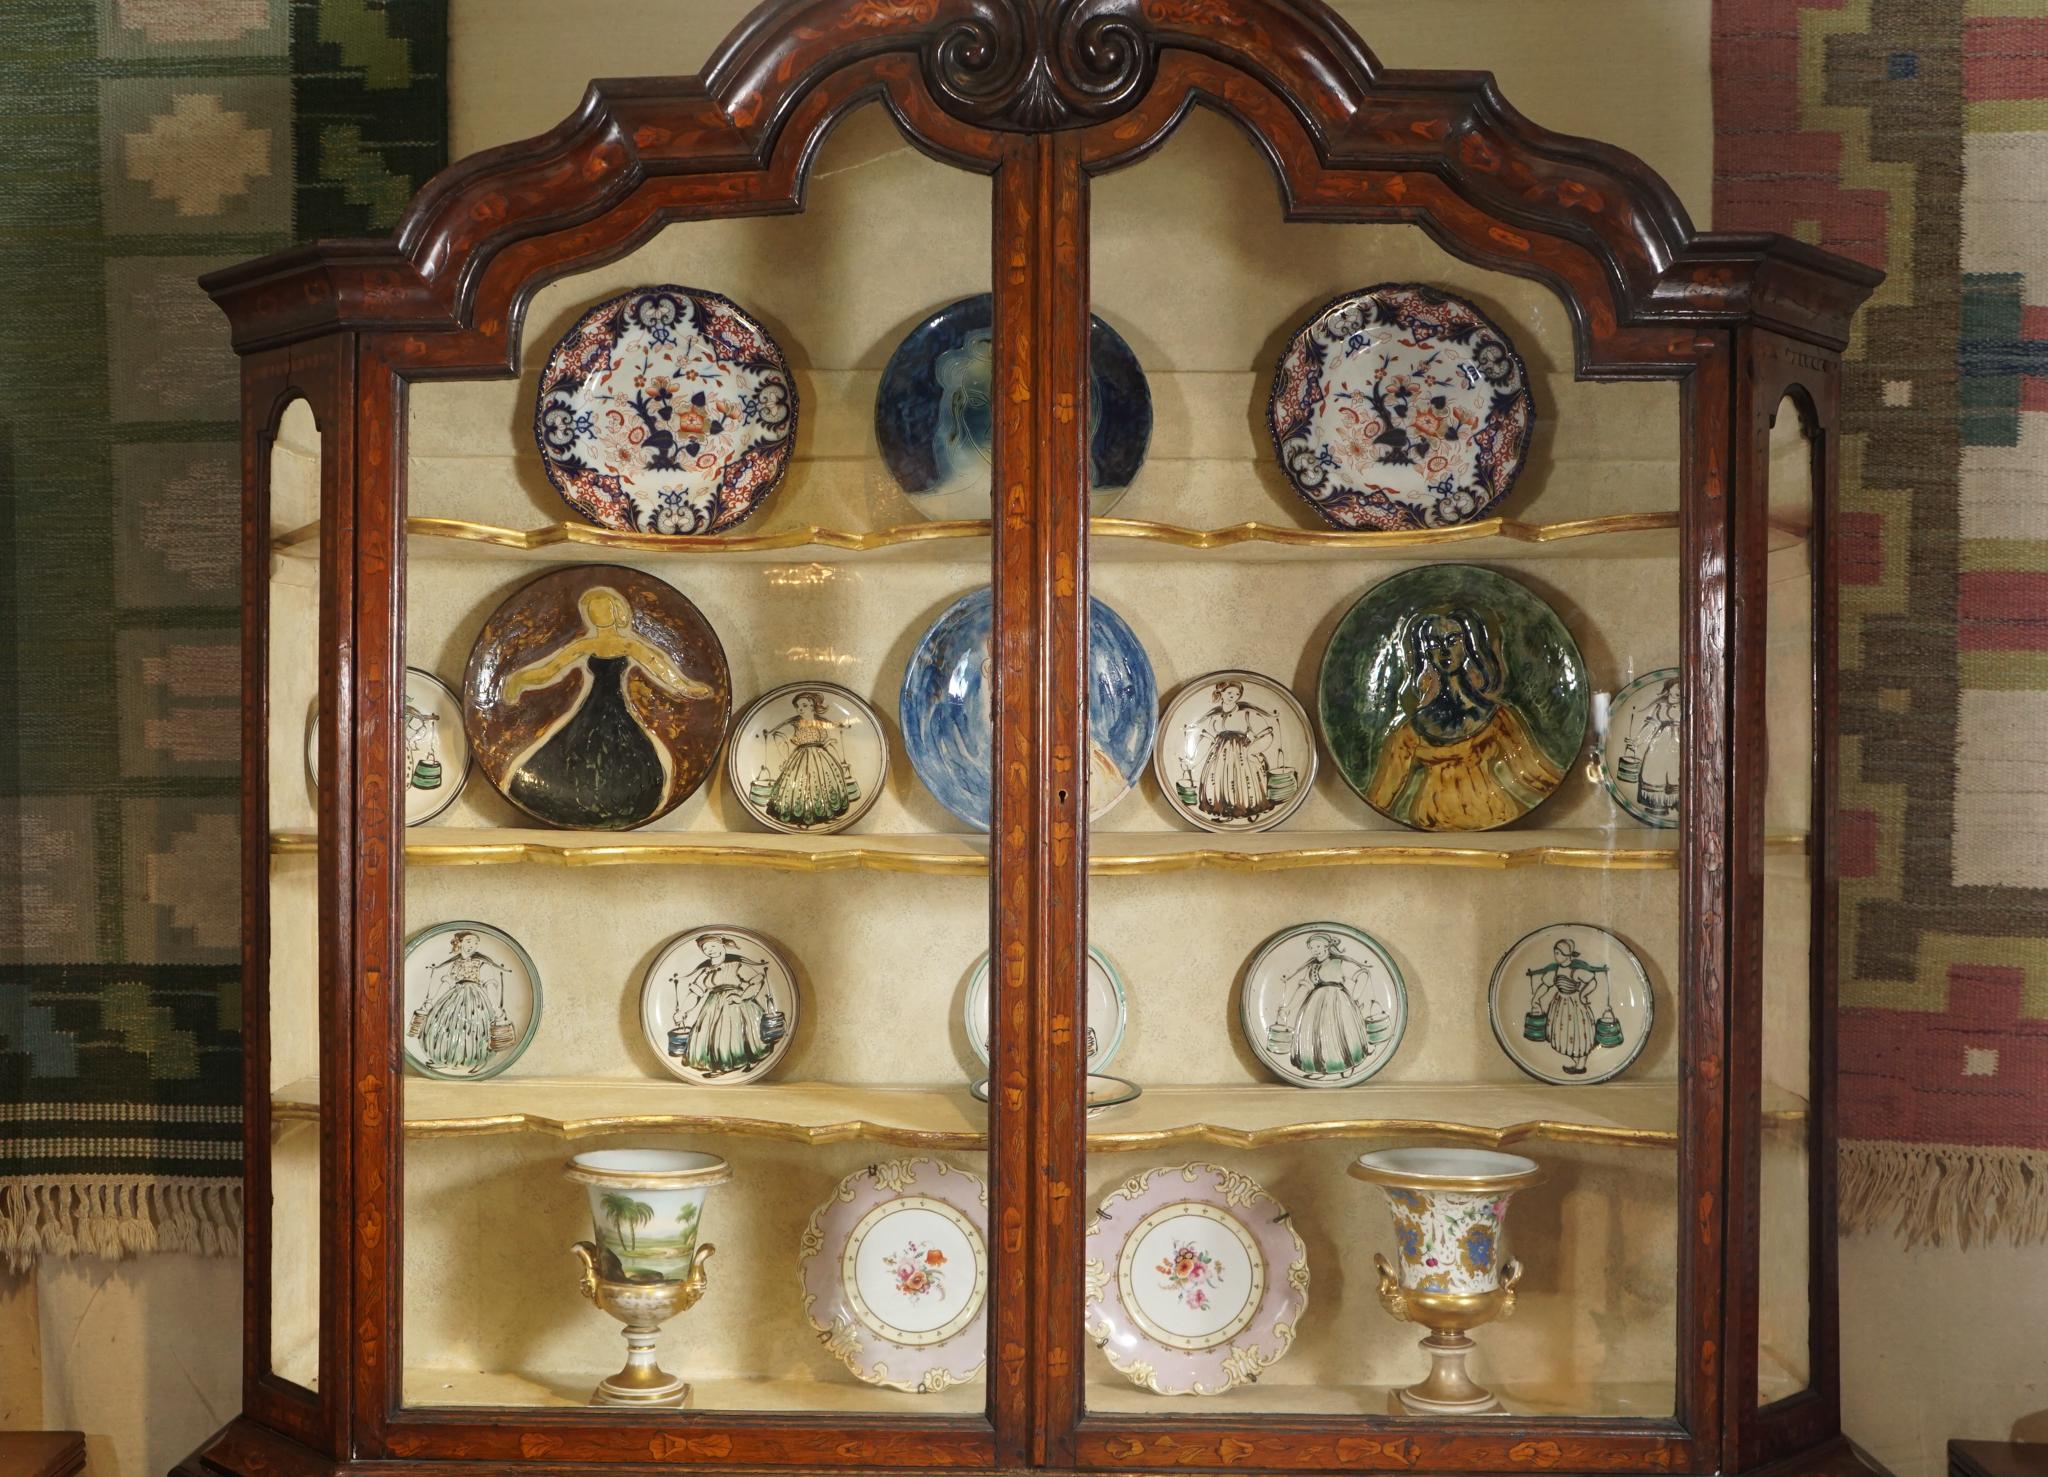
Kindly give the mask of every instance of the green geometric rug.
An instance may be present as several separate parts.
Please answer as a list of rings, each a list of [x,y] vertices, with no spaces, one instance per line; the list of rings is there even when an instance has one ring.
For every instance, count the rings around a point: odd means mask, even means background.
[[[446,154],[445,0],[10,0],[0,11],[0,385],[0,693],[0,1263],[18,1267],[39,1253],[232,1248],[240,1219],[237,368],[224,321],[195,285],[200,272],[316,237],[381,233]]]

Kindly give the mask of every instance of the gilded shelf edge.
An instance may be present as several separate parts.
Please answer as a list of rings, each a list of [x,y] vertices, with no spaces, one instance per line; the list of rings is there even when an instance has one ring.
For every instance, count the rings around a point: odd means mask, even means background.
[[[1531,1141],[1676,1149],[1676,1130],[1640,1129],[1552,1120],[1531,1120],[1494,1129],[1437,1119],[1335,1119],[1244,1130],[1205,1122],[1136,1130],[1096,1129],[1086,1135],[1092,1152],[1120,1152],[1201,1144],[1228,1149],[1253,1150],[1298,1143],[1425,1134],[1496,1149]],[[903,1147],[966,1150],[987,1148],[987,1134],[978,1130],[925,1129],[853,1119],[811,1126],[766,1119],[690,1114],[624,1114],[565,1119],[531,1112],[509,1112],[468,1118],[407,1119],[407,1138],[445,1138],[540,1132],[571,1139],[635,1132],[684,1131],[761,1138],[814,1146],[860,1141]],[[299,1101],[274,1102],[273,1123],[317,1122],[318,1105]],[[1800,1110],[1782,1110],[1766,1115],[1775,1120],[1804,1120]]]
[[[535,842],[407,843],[406,862],[422,866],[530,864],[564,866],[646,865],[701,865],[812,873],[845,870],[976,877],[988,871],[987,857],[973,854],[941,854],[859,847],[840,850],[808,851],[741,845],[660,844],[574,847]],[[1089,874],[1102,877],[1154,875],[1194,870],[1227,870],[1255,873],[1365,865],[1465,867],[1496,870],[1538,866],[1599,870],[1675,870],[1680,858],[1676,848],[1619,848],[1546,846],[1508,849],[1389,845],[1244,852],[1210,848],[1182,852],[1090,855]],[[275,856],[309,856],[317,851],[317,839],[308,832],[273,832],[270,849]],[[1810,850],[1804,835],[1778,835],[1766,839],[1767,851],[1800,855]]]
[[[407,534],[529,552],[564,544],[642,553],[761,553],[812,547],[864,552],[918,543],[989,536],[988,520],[934,521],[860,532],[809,524],[753,535],[699,536],[645,534],[563,522],[525,530],[458,519],[415,516],[407,520]],[[1374,532],[1344,532],[1248,522],[1203,530],[1141,519],[1091,518],[1092,536],[1153,542],[1200,551],[1257,542],[1292,547],[1356,550],[1448,546],[1496,536],[1533,545],[1598,536],[1677,529],[1677,512],[1615,515],[1542,524],[1492,517],[1449,528]],[[317,544],[320,526],[316,521],[275,536],[271,546],[279,554],[302,553]]]

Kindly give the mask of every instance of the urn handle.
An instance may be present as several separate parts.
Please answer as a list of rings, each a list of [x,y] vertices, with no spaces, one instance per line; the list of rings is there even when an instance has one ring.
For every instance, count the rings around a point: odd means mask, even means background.
[[[578,1261],[581,1267],[579,1290],[588,1301],[596,1302],[599,1277],[596,1246],[586,1241],[579,1241],[572,1246],[571,1253]]]
[[[1379,1274],[1378,1289],[1380,1299],[1387,1312],[1400,1321],[1411,1321],[1407,1301],[1397,1274],[1382,1253],[1375,1252],[1374,1259]],[[1515,1270],[1519,1276],[1519,1266]]]
[[[1516,1305],[1517,1285],[1523,1273],[1523,1265],[1516,1259],[1510,1258],[1504,1266],[1501,1283],[1502,1295],[1497,1317],[1504,1319],[1512,1315]]]

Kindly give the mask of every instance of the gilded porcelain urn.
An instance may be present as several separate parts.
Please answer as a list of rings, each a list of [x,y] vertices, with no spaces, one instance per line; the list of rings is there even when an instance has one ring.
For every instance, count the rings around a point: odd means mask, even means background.
[[[654,1351],[661,1325],[699,1302],[707,1286],[705,1264],[715,1248],[698,1242],[703,1207],[711,1187],[730,1178],[730,1165],[720,1156],[696,1151],[657,1149],[590,1150],[573,1156],[564,1172],[586,1188],[596,1239],[571,1248],[581,1264],[580,1291],[601,1310],[621,1322],[628,1349],[626,1366],[597,1384],[592,1404],[676,1408],[688,1402],[688,1382],[659,1368]]]
[[[1521,1267],[1504,1253],[1504,1222],[1511,1196],[1541,1179],[1540,1166],[1522,1156],[1486,1150],[1416,1147],[1363,1154],[1348,1170],[1352,1176],[1383,1189],[1392,1215],[1397,1251],[1394,1263],[1376,1253],[1382,1303],[1394,1317],[1429,1329],[1420,1345],[1432,1360],[1427,1378],[1396,1393],[1390,1405],[1394,1414],[1454,1416],[1500,1412],[1499,1399],[1472,1380],[1465,1363],[1474,1346],[1469,1330],[1512,1313]]]

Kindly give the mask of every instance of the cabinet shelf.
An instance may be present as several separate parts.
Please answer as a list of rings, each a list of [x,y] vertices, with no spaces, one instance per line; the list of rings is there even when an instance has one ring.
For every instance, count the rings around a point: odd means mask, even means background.
[[[1088,870],[1097,877],[1130,877],[1200,870],[1267,872],[1358,866],[1441,866],[1498,870],[1535,866],[1600,870],[1675,870],[1680,856],[1676,831],[1555,828],[1464,834],[1395,831],[1271,832],[1230,838],[1225,846],[1213,834],[1188,832],[1099,832],[1093,837]],[[539,864],[566,866],[649,865],[716,866],[798,872],[854,870],[977,877],[988,871],[988,840],[984,834],[900,833],[807,837],[735,832],[590,832],[424,826],[408,830],[404,855],[411,866]],[[316,835],[308,829],[272,832],[273,856],[307,856],[316,851]],[[1775,855],[1798,855],[1807,851],[1804,835],[1770,836],[1765,845]]]
[[[1418,559],[1433,550],[1453,550],[1463,558],[1499,560],[1570,557],[1633,558],[1677,555],[1678,513],[1659,510],[1542,524],[1494,516],[1449,528],[1358,533],[1252,521],[1208,529],[1110,516],[1089,519],[1092,556],[1097,562],[1154,559],[1188,551],[1210,552],[1232,561]],[[988,520],[930,521],[859,531],[804,524],[771,531],[714,536],[672,536],[621,531],[582,523],[560,522],[523,529],[450,518],[412,517],[406,531],[417,542],[416,558],[525,558],[540,562],[582,562],[607,554],[701,556],[765,563],[830,562],[850,558],[988,561],[977,542],[991,537]],[[272,541],[276,554],[300,559],[317,555],[320,526],[316,522],[282,533]]]
[[[692,1378],[689,1411],[813,1412],[915,1416],[980,1414],[987,1401],[986,1384],[979,1379],[932,1393],[917,1394],[860,1383],[850,1378]],[[491,1371],[430,1367],[408,1367],[404,1374],[404,1400],[410,1406],[587,1407],[594,1382],[605,1370],[594,1368],[580,1373]],[[678,1352],[671,1367],[687,1372],[687,1359]],[[713,1287],[718,1286],[713,1262]]]
[[[1149,1087],[1138,1100],[1091,1118],[1086,1139],[1095,1153],[1201,1146],[1254,1150],[1289,1143],[1426,1136],[1494,1148],[1539,1140],[1667,1149],[1677,1146],[1677,1083],[1646,1081],[1567,1088],[1528,1082],[1444,1084],[1370,1084],[1349,1090],[1315,1091],[1265,1083]],[[770,1139],[809,1145],[862,1141],[918,1149],[985,1149],[987,1113],[965,1086],[860,1087],[823,1083],[765,1083],[721,1087],[636,1079],[502,1077],[474,1083],[407,1077],[402,1108],[408,1137],[433,1138],[531,1132],[573,1139],[620,1133],[687,1132]],[[304,1078],[273,1094],[273,1119],[280,1123],[314,1121],[318,1111],[318,1081]],[[1776,1121],[1805,1121],[1805,1100],[1776,1087],[1766,1089],[1766,1116]]]

